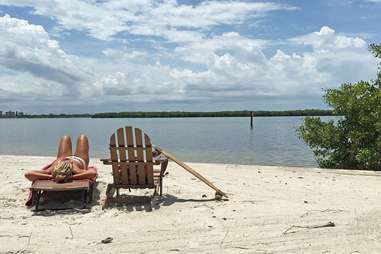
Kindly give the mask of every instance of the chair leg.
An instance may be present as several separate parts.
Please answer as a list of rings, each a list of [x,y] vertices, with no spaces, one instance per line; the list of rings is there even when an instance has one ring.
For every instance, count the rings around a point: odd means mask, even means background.
[[[107,207],[108,209],[109,202],[113,195],[113,191],[115,190],[113,184],[109,184],[107,185],[106,194],[106,199],[105,199],[103,204],[102,205],[102,210],[106,209]],[[117,190],[119,191],[118,188]]]
[[[37,191],[37,195],[36,200],[35,210],[36,212],[39,211],[39,204],[41,196],[42,191],[38,190],[40,191]]]
[[[88,203],[92,203],[93,199],[94,184],[95,183],[91,183],[90,186],[88,195],[89,199],[88,197]]]
[[[84,190],[84,194],[83,205],[83,209],[85,209],[87,204],[88,194],[88,190]]]
[[[151,197],[155,197],[157,194],[157,192],[158,186],[155,186],[153,196]]]
[[[160,177],[160,196],[162,196],[162,195],[163,181],[162,183],[163,179],[162,174]]]
[[[36,203],[37,195],[37,191],[33,190],[31,192],[31,206],[35,205]]]
[[[103,203],[102,206],[102,210],[107,209],[109,204],[109,201],[107,195],[106,198]]]

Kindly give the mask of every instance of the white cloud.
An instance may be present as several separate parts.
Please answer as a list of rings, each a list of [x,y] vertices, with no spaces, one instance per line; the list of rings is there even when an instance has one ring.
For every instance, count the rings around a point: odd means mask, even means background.
[[[45,95],[48,90],[53,96],[58,95],[64,95],[77,96],[82,81],[87,78],[86,72],[80,70],[75,62],[75,58],[67,55],[60,47],[58,42],[50,39],[48,35],[42,26],[30,24],[27,21],[18,19],[6,15],[0,18],[0,64],[1,68],[6,75],[2,75],[1,88],[11,92],[28,93]]]
[[[249,19],[261,17],[272,11],[283,10],[295,10],[296,8],[281,4],[269,2],[258,2],[254,3],[242,1],[210,1],[202,2],[197,5],[190,5],[180,4],[175,0],[154,1],[148,0],[120,0],[116,1],[54,0],[50,1],[42,0],[2,0],[0,4],[6,4],[14,6],[25,6],[33,8],[35,14],[51,17],[55,18],[62,28],[71,29],[88,32],[93,37],[103,40],[110,40],[120,32],[128,32],[135,35],[154,36],[162,37],[172,42],[190,41],[199,40],[203,35],[203,31],[215,26],[227,24],[239,24]]]
[[[235,32],[230,32],[207,39],[200,41],[185,44],[176,48],[175,52],[185,60],[196,63],[207,63],[212,58],[219,52],[228,51],[234,51],[235,56],[236,55],[240,54],[239,58],[249,58],[251,57],[253,61],[260,61],[263,57],[261,49],[266,42],[263,40],[257,40],[246,38],[241,36]]]
[[[302,54],[287,54],[280,49],[272,56],[265,56],[262,50],[268,46],[266,42],[243,37],[236,33],[225,34],[208,39],[198,43],[190,43],[176,49],[177,54],[187,61],[205,65],[207,70],[203,72],[193,72],[189,70],[177,73],[178,78],[185,82],[190,93],[198,91],[206,97],[218,95],[217,91],[221,91],[221,96],[225,96],[226,92],[243,96],[254,96],[264,95],[271,96],[312,95],[319,96],[322,92],[322,88],[334,87],[344,82],[353,82],[357,80],[374,78],[376,72],[377,60],[368,52],[366,42],[359,37],[350,37],[337,34],[334,30],[328,27],[322,27],[320,31],[290,39],[291,43],[311,45],[312,49]]]
[[[323,26],[318,33],[316,32],[306,35],[291,39],[290,41],[307,45],[311,45],[315,50],[341,49],[356,48],[363,48],[367,46],[366,42],[362,39],[358,37],[352,37],[337,35],[334,30],[327,26]]]
[[[15,105],[29,109],[44,105],[47,112],[57,110],[65,112],[68,107],[76,107],[76,112],[95,111],[91,107],[99,105],[105,110],[123,105],[145,105],[144,110],[154,110],[149,106],[163,102],[186,102],[193,101],[210,103],[227,100],[242,104],[242,101],[254,101],[258,98],[308,98],[310,95],[320,99],[322,88],[335,87],[344,82],[352,82],[363,79],[368,80],[376,75],[377,60],[371,56],[363,39],[339,34],[329,27],[322,27],[319,31],[289,39],[289,43],[311,46],[308,50],[298,54],[279,49],[271,55],[263,53],[270,42],[245,37],[235,32],[225,33],[196,41],[183,42],[174,49],[167,48],[165,58],[159,55],[153,56],[150,52],[128,48],[118,49],[108,48],[103,50],[103,56],[91,58],[69,55],[60,46],[58,42],[51,39],[43,27],[31,24],[24,20],[3,16],[0,20],[0,106]],[[181,61],[181,65],[168,64],[176,61]]]
[[[112,60],[121,61],[130,61],[145,62],[148,60],[149,56],[145,51],[133,50],[132,51],[126,48],[124,50],[120,50],[109,48],[106,49],[102,51],[103,55],[107,57]]]

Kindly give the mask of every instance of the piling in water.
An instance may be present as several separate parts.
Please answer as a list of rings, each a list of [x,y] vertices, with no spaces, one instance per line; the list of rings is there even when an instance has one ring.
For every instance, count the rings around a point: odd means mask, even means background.
[[[253,127],[253,118],[254,114],[251,110],[250,115],[250,125],[252,129]]]

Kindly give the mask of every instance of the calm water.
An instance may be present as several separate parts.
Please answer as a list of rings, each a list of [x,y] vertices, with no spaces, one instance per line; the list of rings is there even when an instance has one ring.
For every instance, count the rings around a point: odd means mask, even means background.
[[[108,144],[111,133],[121,126],[131,125],[142,128],[151,138],[153,143],[172,153],[182,160],[192,162],[204,162],[271,165],[308,166],[316,166],[316,162],[310,149],[297,137],[296,128],[302,123],[303,117],[263,117],[254,119],[254,129],[250,130],[249,118],[174,118],[166,119],[162,118],[140,119],[0,119],[0,154],[15,155],[36,155],[55,156],[59,137],[66,134],[72,136],[74,146],[78,134],[85,133],[90,139],[91,156],[104,158],[108,157]]]

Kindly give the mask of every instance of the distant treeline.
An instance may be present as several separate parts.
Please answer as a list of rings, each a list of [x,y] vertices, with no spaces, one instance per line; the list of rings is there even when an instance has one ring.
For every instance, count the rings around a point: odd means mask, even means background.
[[[91,116],[94,118],[172,118],[195,117],[247,117],[251,115],[251,112],[253,112],[254,117],[285,116],[329,116],[334,114],[331,110],[309,109],[305,110],[299,110],[277,111],[230,111],[208,112],[184,112],[180,111],[172,112],[115,112],[97,113]]]
[[[229,111],[207,112],[190,112],[176,111],[154,112],[112,112],[89,114],[25,114],[20,116],[10,118],[175,118],[196,117],[249,117],[252,112],[254,117],[288,116],[327,116],[334,115],[331,110],[309,109],[303,110],[296,110],[278,111]],[[9,118],[11,117],[2,117],[5,118]]]
[[[28,114],[21,117],[16,117],[19,118],[90,118],[94,115],[90,114],[37,114],[31,115],[33,114]]]

